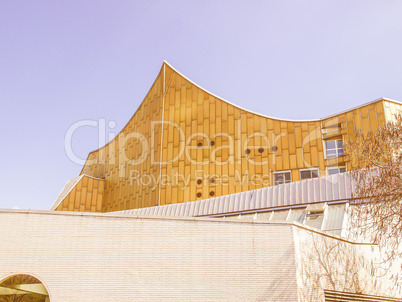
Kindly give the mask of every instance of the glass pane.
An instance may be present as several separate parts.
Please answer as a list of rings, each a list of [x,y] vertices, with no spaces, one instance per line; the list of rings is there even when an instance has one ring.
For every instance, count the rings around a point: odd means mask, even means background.
[[[274,180],[275,178],[274,183],[277,184],[275,185],[280,184],[284,183],[284,178],[282,174],[274,174]]]
[[[318,171],[317,170],[313,170],[311,171],[312,175],[311,177],[314,178],[318,177]]]
[[[338,140],[337,142],[336,140],[336,144],[338,148],[342,148],[343,146],[343,141],[342,140]]]
[[[342,149],[338,149],[338,156],[343,156],[344,154],[344,150]]]
[[[290,213],[287,219],[288,220],[295,221],[303,224],[306,213],[306,212],[304,208],[301,209],[291,209]]]
[[[274,176],[274,183],[275,185],[290,182],[290,172],[285,172],[283,173],[275,173]]]
[[[301,171],[300,174],[301,175],[301,179],[306,179],[311,178],[311,174],[310,171]]]
[[[329,169],[328,172],[329,176],[330,175],[338,174],[339,172],[339,170],[337,169]]]
[[[326,202],[320,202],[318,203],[312,203],[307,206],[306,211],[313,212],[317,212],[324,211],[327,204]]]
[[[342,173],[346,172],[346,168],[340,168],[340,173]]]
[[[327,150],[327,158],[337,157],[335,156],[337,156],[336,151],[337,150]]]
[[[272,212],[273,211],[268,211],[270,212],[261,212],[257,213],[257,219],[270,219]]]
[[[247,214],[241,214],[240,219],[253,219],[255,215],[255,213],[251,213]]]
[[[335,141],[326,141],[326,148],[329,149],[334,149],[335,147]]]
[[[319,214],[311,214],[306,217],[305,224],[318,229],[321,229],[322,224],[323,220],[323,214],[321,213]]]
[[[340,204],[336,205],[328,205],[328,208],[325,216],[325,220],[323,224],[323,228],[321,228],[325,231],[331,231],[334,233],[341,233],[342,229],[343,222],[345,214],[345,204]]]
[[[286,220],[286,218],[288,215],[289,210],[281,210],[279,211],[274,211],[273,216],[272,214],[271,220]]]

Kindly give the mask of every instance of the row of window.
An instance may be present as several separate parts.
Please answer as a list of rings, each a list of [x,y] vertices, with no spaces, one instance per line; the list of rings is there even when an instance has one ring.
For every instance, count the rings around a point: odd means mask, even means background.
[[[326,152],[326,157],[327,159],[339,157],[345,155],[343,145],[342,139],[338,139],[334,140],[330,140],[325,142]],[[291,174],[289,170],[285,172],[274,172],[274,185],[282,184],[291,182]],[[308,179],[313,178],[319,177],[319,172],[317,168],[312,169],[300,170],[300,180]],[[328,169],[328,174],[331,175],[347,172],[345,167],[332,167]]]
[[[266,220],[283,220],[294,221],[334,234],[341,235],[342,233],[346,203],[329,205],[326,203],[314,203],[309,205],[306,207],[298,208],[273,210],[265,212],[258,212],[242,214],[238,214],[231,216],[220,216],[226,218],[251,219]]]
[[[274,185],[277,185],[291,182],[291,172],[289,171],[286,171],[282,172],[274,172],[273,178]],[[319,177],[319,171],[316,167],[312,169],[300,170],[300,180],[315,178]],[[330,167],[332,168],[328,168],[328,174],[331,175],[347,172],[345,167]]]
[[[339,157],[345,155],[343,145],[342,139],[337,139],[335,140],[330,140],[325,142],[326,156],[327,159]],[[282,184],[291,182],[291,174],[290,170],[285,172],[274,172],[274,185]],[[313,169],[306,169],[300,171],[300,180],[308,179],[313,178],[319,177],[319,170],[315,168]],[[332,167],[328,169],[328,174],[331,175],[347,172],[345,167]]]

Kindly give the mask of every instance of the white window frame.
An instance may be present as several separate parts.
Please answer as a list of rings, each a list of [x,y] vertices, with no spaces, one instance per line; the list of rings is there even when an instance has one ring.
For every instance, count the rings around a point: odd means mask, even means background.
[[[343,156],[345,156],[344,144],[343,139],[330,139],[323,141],[325,152],[325,159],[329,159],[336,158]],[[327,142],[330,142],[333,141],[335,142],[335,148],[333,149],[332,148],[328,150],[336,150],[335,151],[335,156],[328,157],[328,153]],[[342,142],[342,147],[338,149],[337,142],[340,141]],[[340,150],[342,150],[342,154],[340,154]]]
[[[306,212],[305,221],[304,219],[304,224],[317,229],[322,230],[327,211],[328,206],[328,202],[320,202],[318,203],[312,203],[307,206],[305,210]],[[321,222],[319,228],[316,226],[314,226],[314,220],[317,219],[321,220]],[[312,223],[308,223],[308,221],[312,221]]]
[[[273,172],[273,185],[278,185],[280,184],[276,184],[275,181],[275,175],[286,174],[284,173],[289,173],[290,177],[290,181],[288,182],[284,181],[286,182],[280,183],[283,184],[287,183],[292,182],[292,174],[290,170],[286,170],[284,171],[279,171]]]
[[[341,169],[345,169],[345,171],[346,173],[347,171],[346,166],[335,166],[333,167],[327,167],[327,175],[334,175],[342,173],[344,173],[344,172],[340,172],[339,170]],[[338,173],[332,174],[329,173],[330,170],[338,170],[338,171]]]
[[[274,210],[273,209],[271,216],[270,215],[270,220],[287,220],[289,216],[291,208],[279,209],[281,208]],[[275,216],[275,212],[284,212],[287,211],[286,217],[283,219],[276,219]]]
[[[311,178],[306,178],[302,179],[301,174],[302,176],[302,172],[309,171],[316,171],[318,176],[316,178],[320,177],[319,169],[317,168],[309,168],[307,169],[301,169],[299,170],[299,174],[300,180],[312,179],[314,178],[309,177]]]

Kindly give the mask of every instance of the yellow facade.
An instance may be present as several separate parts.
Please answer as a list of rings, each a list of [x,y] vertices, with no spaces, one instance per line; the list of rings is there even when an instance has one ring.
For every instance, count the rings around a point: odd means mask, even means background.
[[[83,175],[75,185],[71,189],[57,206],[55,209],[57,211],[69,211],[92,212],[101,212],[102,208],[104,192],[104,187],[105,181],[100,179],[93,178],[86,175]]]
[[[104,147],[90,153],[81,174],[104,179],[104,187],[101,205],[97,206],[95,210],[105,212],[185,202],[235,193],[273,185],[279,180],[290,181],[299,181],[303,175],[322,176],[329,174],[334,168],[352,170],[348,155],[342,153],[342,143],[355,139],[356,129],[375,131],[386,122],[393,119],[397,113],[402,111],[402,104],[388,99],[380,99],[365,105],[320,120],[302,121],[293,121],[268,117],[242,109],[208,92],[179,73],[168,64],[164,63],[158,76],[144,100],[134,115],[117,137]],[[62,201],[56,210],[83,211],[92,211],[94,207],[82,206],[89,204],[84,196],[80,196],[80,202],[74,201],[77,195],[72,192],[67,196],[69,203]],[[338,146],[330,150],[329,144]]]

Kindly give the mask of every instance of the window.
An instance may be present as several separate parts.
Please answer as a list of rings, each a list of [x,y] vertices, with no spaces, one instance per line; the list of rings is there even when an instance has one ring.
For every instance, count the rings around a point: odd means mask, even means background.
[[[256,213],[248,213],[246,214],[241,214],[239,217],[239,219],[255,219],[256,217]]]
[[[289,210],[278,210],[273,212],[270,218],[270,220],[286,220],[289,213]]]
[[[331,167],[333,168],[328,168],[328,175],[332,175],[340,173],[342,173],[346,172],[346,168],[344,167]]]
[[[290,214],[288,215],[287,220],[294,221],[301,223],[303,223],[305,219],[306,213],[305,208],[295,208],[297,209],[292,209],[290,210]]]
[[[291,173],[289,172],[274,172],[274,185],[277,185],[291,182]]]
[[[308,169],[306,170],[301,170],[300,173],[300,179],[302,180],[312,178],[317,178],[319,176],[318,169]]]
[[[307,225],[321,230],[322,225],[324,216],[324,212],[327,206],[327,203],[314,203],[309,205],[308,205],[306,209],[305,208],[306,213],[305,224]]]
[[[325,141],[326,147],[326,156],[329,160],[329,158],[334,158],[342,156],[344,156],[343,141],[340,139],[336,140]]]
[[[269,212],[258,212],[257,215],[257,219],[265,219],[269,220],[272,215],[273,212],[271,211],[267,211]]]
[[[329,233],[335,234],[340,236],[342,235],[343,223],[345,218],[346,204],[347,203],[342,203],[344,204],[328,205],[328,207],[327,212],[324,219],[323,224],[322,230],[323,230]]]

